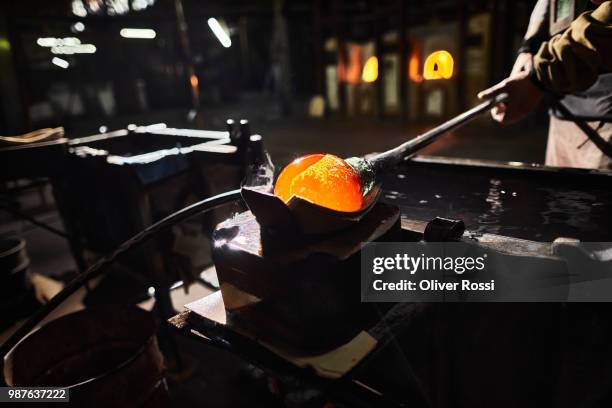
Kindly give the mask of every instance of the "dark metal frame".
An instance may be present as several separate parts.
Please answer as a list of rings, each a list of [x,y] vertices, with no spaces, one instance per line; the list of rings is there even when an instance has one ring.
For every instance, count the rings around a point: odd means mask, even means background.
[[[301,384],[318,390],[322,397],[354,407],[370,407],[374,406],[397,407],[404,407],[404,403],[395,400],[385,395],[380,391],[348,375],[336,380],[325,379],[315,374],[312,370],[298,367],[294,365],[248,337],[240,334],[223,325],[210,320],[204,319],[199,316],[192,318],[193,312],[185,311],[175,316],[168,321],[170,328],[178,331],[187,337],[207,345],[225,350],[262,369],[268,375],[279,379],[294,382],[297,378]],[[370,359],[368,355],[358,366],[362,365]],[[417,405],[410,405],[416,408],[427,406],[425,404]]]

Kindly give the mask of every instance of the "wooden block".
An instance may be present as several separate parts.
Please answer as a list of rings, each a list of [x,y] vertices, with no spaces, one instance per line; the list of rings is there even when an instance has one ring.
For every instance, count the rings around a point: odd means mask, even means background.
[[[359,223],[338,232],[321,236],[307,237],[285,246],[284,250],[275,249],[266,251],[262,246],[262,233],[258,223],[250,213],[243,213],[219,225],[213,235],[214,244],[213,253],[225,305],[230,319],[263,337],[269,342],[287,347],[318,350],[336,346],[350,339],[369,322],[369,318],[378,314],[371,304],[362,304],[360,297],[360,251],[363,242],[400,240],[401,229],[399,208],[378,202]]]

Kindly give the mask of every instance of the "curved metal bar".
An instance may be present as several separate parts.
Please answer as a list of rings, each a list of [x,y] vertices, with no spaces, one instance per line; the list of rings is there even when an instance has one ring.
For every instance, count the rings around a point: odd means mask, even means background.
[[[86,271],[78,275],[61,291],[40,308],[13,333],[0,347],[0,358],[3,359],[14,346],[51,312],[83,285],[93,278],[103,273],[105,267],[114,261],[118,256],[134,247],[147,241],[156,233],[161,230],[170,227],[195,215],[209,211],[226,204],[240,199],[240,190],[233,190],[203,200],[182,209],[151,225],[122,244],[109,254],[100,259]]]

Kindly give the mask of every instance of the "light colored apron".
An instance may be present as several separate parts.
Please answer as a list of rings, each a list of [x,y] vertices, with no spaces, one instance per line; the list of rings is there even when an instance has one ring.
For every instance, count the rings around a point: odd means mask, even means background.
[[[605,169],[612,170],[612,159],[599,150],[577,126],[574,122],[562,120],[551,114],[545,164],[550,166],[569,167],[591,169]],[[589,126],[596,130],[602,138],[609,142],[612,138],[612,123],[592,122],[588,122]]]

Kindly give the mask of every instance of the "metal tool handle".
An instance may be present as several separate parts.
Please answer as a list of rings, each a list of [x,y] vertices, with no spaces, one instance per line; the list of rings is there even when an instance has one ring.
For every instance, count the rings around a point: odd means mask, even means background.
[[[393,167],[399,163],[406,157],[411,155],[433,142],[441,136],[470,122],[496,105],[508,100],[508,94],[502,93],[457,116],[417,137],[395,148],[379,154],[369,160],[375,171],[385,170]]]

